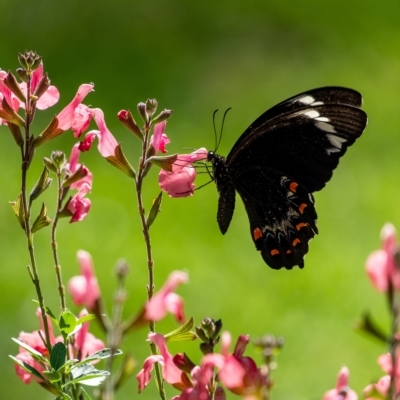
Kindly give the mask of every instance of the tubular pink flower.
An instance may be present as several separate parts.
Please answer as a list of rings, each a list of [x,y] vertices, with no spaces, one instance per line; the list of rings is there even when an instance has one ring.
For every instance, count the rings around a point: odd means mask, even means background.
[[[93,334],[89,333],[89,320],[88,322],[83,323],[81,328],[75,335],[75,341],[74,346],[77,351],[77,355],[80,361],[81,360],[105,348],[104,342],[95,337]],[[80,318],[88,314],[87,310],[83,309],[79,315]]]
[[[31,333],[20,332],[18,339],[42,354],[48,358],[48,353],[47,349],[44,344],[42,338],[45,337],[43,321],[41,311],[38,307],[36,314],[39,318],[41,329],[39,335],[39,331],[35,331]],[[16,357],[17,358],[33,367],[41,373],[45,368],[33,359],[28,351],[21,347],[20,346],[19,351]],[[21,368],[17,363],[15,367],[16,372],[19,377],[24,383],[29,384],[32,378],[37,381],[40,381],[35,377]],[[63,340],[58,338],[54,338],[50,317],[46,316],[48,323],[49,334],[50,340],[50,344],[53,345],[57,342]]]
[[[194,181],[196,176],[196,171],[192,164],[194,162],[206,159],[208,151],[204,148],[201,148],[190,154],[184,154],[178,155],[178,158],[172,166],[172,172],[161,170],[159,174],[159,184],[162,190],[168,193],[169,196],[174,197],[185,197],[193,195],[195,187]]]
[[[349,371],[347,367],[343,367],[339,372],[337,379],[336,387],[330,390],[325,393],[322,400],[357,400],[358,398],[357,393],[352,390],[348,387]]]
[[[79,88],[73,100],[57,115],[58,123],[58,129],[65,131],[71,128],[74,122],[75,112],[76,109],[81,103],[84,99],[93,89],[94,85],[92,84],[82,84]]]
[[[66,166],[71,175],[77,171],[80,168],[81,164],[78,163],[80,154],[79,146],[80,148],[80,143],[76,143],[73,147],[71,153],[69,162]],[[70,185],[70,189],[74,189],[79,190],[82,185],[86,183],[88,185],[92,186],[93,176],[89,169],[83,165],[82,166],[82,170],[86,175],[81,179],[75,182]]]
[[[204,368],[209,365],[219,368],[218,376],[220,380],[227,388],[235,393],[242,393],[246,389],[244,380],[246,371],[235,356],[229,353],[229,349],[231,342],[231,336],[228,332],[224,332],[221,336],[221,354],[214,353],[205,355],[202,360],[201,364]]]
[[[76,108],[74,112],[74,120],[72,124],[71,128],[76,138],[80,137],[83,132],[87,129],[91,121],[92,117],[92,113],[89,107],[83,104],[79,104]]]
[[[396,230],[392,224],[386,223],[382,229],[381,233],[382,245],[382,249],[375,251],[368,256],[366,263],[366,271],[373,285],[378,291],[385,292],[388,290],[389,283],[390,281],[394,289],[400,289],[400,272],[395,260],[395,254],[398,248],[396,236]]]
[[[93,309],[97,300],[100,298],[100,289],[94,271],[93,261],[91,256],[87,251],[80,250],[77,254],[77,258],[81,271],[82,275],[71,278],[68,284],[68,289],[72,297],[73,301],[76,305],[83,305],[89,309]]]
[[[164,133],[166,126],[167,121],[162,121],[162,122],[155,125],[154,129],[153,134],[150,140],[150,145],[152,145],[156,154],[160,151],[163,153],[167,153],[165,146],[170,143],[170,141],[166,134]]]
[[[36,107],[40,110],[44,110],[52,106],[58,102],[60,95],[58,90],[55,86],[51,85],[47,88],[46,93],[43,93],[36,103]],[[43,76],[43,63],[41,63],[37,69],[32,73],[31,84],[31,93],[34,93],[37,87]],[[26,97],[27,91],[27,83],[23,82],[19,84],[21,90]],[[25,104],[22,102],[20,102],[20,107],[25,109]]]
[[[86,198],[86,194],[90,193],[91,189],[90,185],[84,182],[79,188],[77,193],[72,197],[68,203],[67,208],[71,213],[72,215],[70,223],[82,221],[87,215],[91,207],[91,203],[90,199]]]
[[[182,374],[185,374],[177,368],[173,361],[173,356],[169,352],[166,346],[165,338],[161,334],[153,333],[149,333],[147,338],[157,346],[161,354],[162,355],[152,355],[145,360],[142,370],[137,374],[137,378],[139,386],[139,393],[146,387],[150,380],[153,367],[156,362],[160,363],[162,367],[162,371],[163,379],[168,383],[180,390],[184,390],[186,386],[182,379]]]
[[[108,129],[105,122],[104,115],[101,109],[96,108],[91,110],[92,115],[100,131],[94,130],[87,133],[83,141],[80,145],[79,149],[82,151],[88,151],[91,147],[92,142],[94,141],[95,137],[97,137],[99,141],[98,145],[98,149],[102,157],[106,157],[113,156],[115,149],[118,145],[117,141],[112,134]]]
[[[5,71],[0,71],[0,111],[2,108],[2,102],[4,98],[8,104],[14,111],[18,111],[20,102],[19,100],[4,83],[4,79],[6,78],[7,74]],[[1,118],[0,119],[0,125],[2,124],[7,125],[7,122]]]
[[[164,318],[168,312],[172,313],[175,317],[177,321],[181,323],[185,321],[183,299],[174,292],[180,284],[188,282],[188,276],[185,272],[177,271],[173,271],[169,276],[162,288],[154,295],[146,305],[144,319],[151,321],[158,321]]]

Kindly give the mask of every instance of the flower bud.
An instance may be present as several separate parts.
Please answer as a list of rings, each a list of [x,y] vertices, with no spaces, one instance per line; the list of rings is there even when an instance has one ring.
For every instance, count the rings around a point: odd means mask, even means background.
[[[46,92],[50,85],[50,81],[48,78],[48,77],[47,73],[43,75],[43,76],[39,82],[33,94],[35,97],[36,95],[36,100],[38,99]]]
[[[155,99],[147,99],[146,104],[146,113],[149,119],[151,118],[154,113],[155,113],[157,109],[158,103]]]
[[[173,357],[173,361],[174,363],[180,370],[189,374],[196,365],[194,364],[186,354],[187,353],[178,353]]]
[[[146,104],[142,102],[140,102],[137,107],[139,113],[143,121],[147,124],[149,121],[149,120],[148,116],[146,112]]]
[[[157,116],[152,120],[152,124],[154,125],[168,119],[172,114],[172,112],[174,111],[165,109]]]
[[[26,69],[19,68],[15,71],[17,71],[17,74],[22,81],[26,83],[29,81],[29,78],[25,70]]]
[[[51,159],[58,170],[62,170],[65,165],[67,161],[66,157],[64,152],[60,151],[53,151],[51,154]]]
[[[126,111],[127,110],[121,110],[118,114],[118,118],[135,136],[141,140],[143,139],[143,135],[139,127],[134,119],[130,110]]]
[[[4,83],[19,100],[25,103],[26,99],[24,94],[23,94],[17,81],[14,75],[13,75],[10,70],[7,75],[4,79]]]
[[[22,54],[20,53],[18,57],[20,63],[22,67],[26,70],[31,72],[38,68],[42,60],[42,57],[38,56],[36,52],[32,51],[26,51]]]

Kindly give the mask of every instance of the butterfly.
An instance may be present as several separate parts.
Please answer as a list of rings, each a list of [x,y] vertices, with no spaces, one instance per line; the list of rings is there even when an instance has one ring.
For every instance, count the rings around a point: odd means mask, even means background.
[[[312,193],[322,189],[332,176],[334,169],[338,166],[339,159],[363,132],[367,123],[367,115],[360,107],[362,103],[362,96],[356,90],[340,87],[322,87],[305,92],[290,98],[272,107],[252,123],[239,138],[226,158],[218,155],[211,151],[206,156],[212,167],[212,177],[216,184],[219,195],[217,219],[222,235],[227,232],[235,207],[235,192],[240,195],[248,215],[252,240],[266,263],[273,269],[291,269],[295,266],[304,267],[304,257],[308,251],[308,241],[318,233],[316,222],[317,216]]]

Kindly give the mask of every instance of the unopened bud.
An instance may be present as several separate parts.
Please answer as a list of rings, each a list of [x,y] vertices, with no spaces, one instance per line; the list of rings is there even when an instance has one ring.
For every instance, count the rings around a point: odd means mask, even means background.
[[[143,121],[147,124],[149,121],[149,120],[148,116],[146,112],[146,104],[142,102],[140,102],[137,107],[139,113]]]
[[[46,92],[50,85],[50,81],[48,78],[48,77],[47,73],[43,75],[43,76],[39,82],[33,94],[35,97],[36,95],[36,100],[39,98]]]
[[[151,118],[154,113],[155,113],[157,109],[158,103],[155,99],[148,99],[146,102],[146,113],[149,119],[150,118]]]
[[[21,68],[19,68],[15,71],[17,71],[17,74],[22,81],[26,83],[29,81],[29,78],[27,74],[25,69]]]
[[[161,122],[166,120],[171,116],[173,111],[165,109],[157,116],[152,120],[152,124],[154,125]]]
[[[141,140],[143,139],[143,135],[139,127],[134,119],[130,110],[126,111],[127,110],[121,110],[118,114],[118,118],[135,136]]]
[[[61,170],[65,165],[67,161],[66,157],[64,152],[60,151],[53,151],[51,154],[51,159],[53,162],[53,163],[58,170]]]

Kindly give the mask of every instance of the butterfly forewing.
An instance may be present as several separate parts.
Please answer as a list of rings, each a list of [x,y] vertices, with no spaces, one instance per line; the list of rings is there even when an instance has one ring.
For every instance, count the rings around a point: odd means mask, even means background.
[[[362,102],[361,95],[354,90],[336,87],[328,87],[309,91],[293,97],[273,107],[257,119],[239,138],[226,159],[209,152],[209,159],[213,165],[213,173],[220,195],[217,218],[222,233],[226,232],[233,214],[236,189],[244,203],[250,222],[250,232],[257,249],[261,252],[263,258],[270,267],[277,269],[284,267],[289,269],[296,265],[302,267],[304,256],[308,251],[308,242],[317,232],[316,221],[317,217],[311,192],[322,189],[331,176],[338,163],[339,159],[362,133],[367,123],[366,114],[358,108]]]

